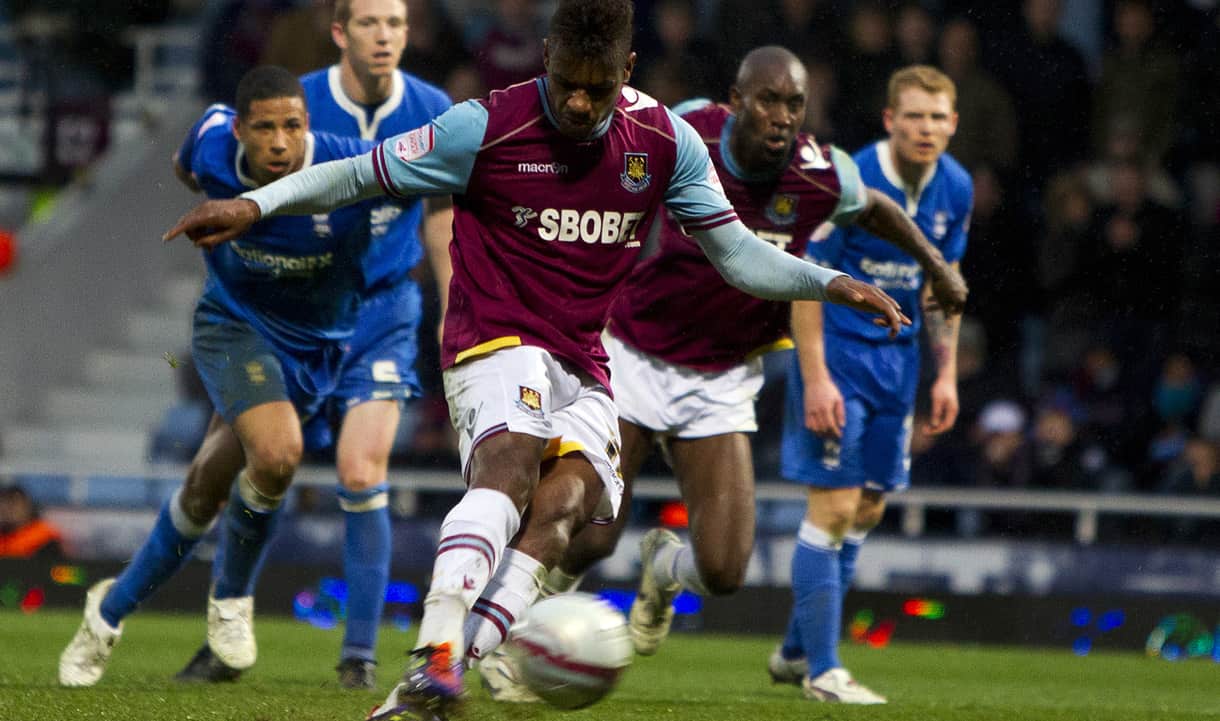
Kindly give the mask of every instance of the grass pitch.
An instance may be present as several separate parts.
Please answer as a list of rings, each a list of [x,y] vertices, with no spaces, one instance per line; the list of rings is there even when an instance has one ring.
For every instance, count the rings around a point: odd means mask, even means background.
[[[1185,721],[1220,718],[1220,665],[1202,661],[1172,663],[1132,654],[1096,653],[1080,658],[1067,651],[896,644],[883,650],[846,645],[843,660],[860,679],[891,699],[884,707],[841,707],[803,701],[796,687],[771,685],[764,666],[774,638],[676,635],[652,658],[637,658],[618,689],[602,702],[582,711],[564,712],[541,706],[508,706],[491,702],[472,673],[468,680],[469,698],[454,721],[521,721],[526,719],[642,721],[727,721],[741,719],[776,721],[866,719],[873,721]],[[138,613],[130,619],[104,679],[91,689],[60,689],[56,683],[57,658],[79,621],[78,612],[44,611],[28,616],[12,611],[0,611],[0,721],[359,721],[395,682],[410,636],[388,629],[382,634],[379,687],[375,693],[340,690],[333,671],[342,632],[315,628],[283,618],[259,617],[257,625],[260,647],[259,663],[238,683],[207,687],[178,685],[170,677],[186,663],[204,636],[204,616]]]

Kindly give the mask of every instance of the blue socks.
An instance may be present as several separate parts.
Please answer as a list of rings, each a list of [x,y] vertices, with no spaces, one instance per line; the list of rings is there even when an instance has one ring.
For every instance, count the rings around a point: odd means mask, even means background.
[[[264,550],[273,529],[273,521],[282,499],[265,496],[253,486],[243,470],[234,486],[224,516],[221,532],[220,549],[213,570],[214,581],[213,596],[218,599],[233,598],[252,595],[257,572],[265,555]],[[215,575],[218,567],[221,574]]]
[[[802,648],[809,663],[809,676],[815,678],[826,670],[840,665],[837,652],[841,629],[842,595],[840,585],[840,558],[839,543],[833,541],[827,533],[805,521],[801,526],[792,563],[792,584],[794,599],[793,615],[782,647],[784,656],[791,658],[803,655],[792,651]]]
[[[844,538],[839,553],[840,585],[842,597],[846,596],[854,578],[856,563],[862,543],[867,535],[867,531],[863,532],[849,532]]]
[[[354,658],[375,662],[375,650],[379,624],[382,616],[391,560],[391,528],[388,504],[388,485],[382,484],[364,491],[339,490],[339,502],[345,519],[344,571],[347,584],[347,613],[341,659]]]
[[[120,575],[101,603],[100,614],[110,626],[115,627],[141,603],[183,566],[208,526],[194,523],[181,511],[179,500],[181,488],[161,508],[151,533],[133,559]]]

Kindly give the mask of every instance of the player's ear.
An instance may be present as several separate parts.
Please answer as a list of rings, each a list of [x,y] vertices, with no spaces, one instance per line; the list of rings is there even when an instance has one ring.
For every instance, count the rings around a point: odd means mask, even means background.
[[[883,112],[883,124],[887,133],[893,133],[894,112],[892,108],[886,107]]]
[[[735,115],[739,115],[743,107],[744,103],[743,95],[737,85],[734,84],[729,87],[729,103]]]
[[[240,126],[241,120],[240,116],[234,116],[231,126],[231,131],[234,137],[240,141],[241,140],[240,131]]]
[[[337,22],[332,22],[331,27],[331,32],[332,40],[341,51],[345,51],[348,45],[345,30],[343,25]]]
[[[959,114],[955,111],[950,114],[949,131],[949,137],[953,137],[955,134],[958,126]]]
[[[549,38],[543,38],[543,66],[545,71],[549,74],[550,72],[550,56],[551,52]]]
[[[634,69],[637,59],[637,54],[632,50],[627,57],[624,69],[624,75],[623,82],[626,83],[629,81]]]

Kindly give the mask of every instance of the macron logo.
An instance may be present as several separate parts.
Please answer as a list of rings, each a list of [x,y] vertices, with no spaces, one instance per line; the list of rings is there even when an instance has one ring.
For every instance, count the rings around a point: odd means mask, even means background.
[[[525,174],[539,174],[562,175],[568,173],[568,165],[555,162],[547,163],[523,162],[517,164],[517,172]]]

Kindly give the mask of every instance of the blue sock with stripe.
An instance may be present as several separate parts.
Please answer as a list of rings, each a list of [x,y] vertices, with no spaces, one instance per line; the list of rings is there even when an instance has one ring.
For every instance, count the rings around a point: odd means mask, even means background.
[[[388,485],[384,483],[363,491],[352,491],[342,488],[338,492],[340,506],[344,513],[345,533],[343,557],[345,578],[347,585],[347,613],[341,659],[356,658],[367,661],[375,661],[375,650],[379,626],[384,608],[385,594],[389,579],[391,555],[391,526],[388,505]]]
[[[209,524],[200,525],[192,521],[182,512],[179,499],[182,492],[180,488],[162,507],[151,532],[133,559],[118,577],[100,605],[100,615],[110,626],[115,627],[140,604],[184,565]]]
[[[809,675],[814,678],[829,669],[840,665],[837,652],[841,629],[842,598],[840,588],[840,575],[839,544],[824,531],[805,521],[800,529],[792,563],[792,583],[795,607],[794,614],[800,633],[801,645],[809,662]]]

